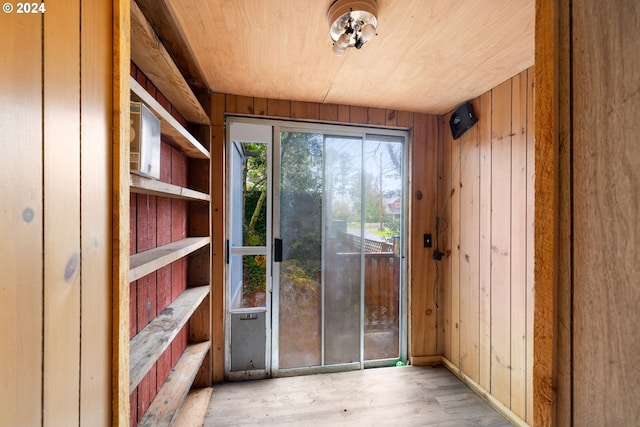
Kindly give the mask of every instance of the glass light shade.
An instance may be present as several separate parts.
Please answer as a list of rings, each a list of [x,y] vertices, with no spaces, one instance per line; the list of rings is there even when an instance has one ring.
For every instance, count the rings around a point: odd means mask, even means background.
[[[335,43],[339,48],[343,49],[347,47],[351,44],[351,34],[347,34],[345,31],[338,39]]]
[[[360,40],[361,40],[363,44],[373,39],[376,35],[376,28],[370,23],[368,23],[363,26],[361,31]]]
[[[336,43],[334,43],[332,48],[335,55],[342,56],[345,54],[346,50],[347,49],[339,47]]]

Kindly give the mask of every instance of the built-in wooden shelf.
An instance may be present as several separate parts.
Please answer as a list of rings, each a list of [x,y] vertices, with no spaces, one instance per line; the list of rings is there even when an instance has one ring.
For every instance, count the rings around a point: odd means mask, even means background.
[[[187,188],[178,186],[142,176],[136,175],[132,173],[130,176],[130,189],[132,193],[142,194],[193,201],[205,201],[209,202],[211,200],[210,195]]]
[[[182,404],[178,413],[174,419],[173,424],[176,426],[202,426],[204,422],[213,391],[213,388],[209,387],[200,388],[192,389],[187,396]]]
[[[130,81],[131,96],[133,100],[142,102],[157,116],[161,123],[161,133],[167,137],[172,143],[181,148],[188,157],[206,159],[210,159],[210,154],[208,150],[188,131],[154,98],[131,76]]]
[[[158,361],[176,339],[182,329],[187,327],[190,342],[175,365],[138,424],[140,426],[167,426],[179,422],[183,425],[201,425],[211,395],[212,361],[211,251],[211,160],[211,119],[177,67],[151,25],[136,3],[132,0],[130,9],[131,25],[131,60],[146,77],[147,85],[130,76],[130,100],[141,102],[159,118],[163,141],[182,151],[187,158],[187,183],[181,183],[184,187],[134,174],[129,175],[128,189],[130,193],[184,200],[191,202],[187,204],[171,203],[171,216],[186,214],[187,238],[129,256],[128,281],[133,282],[180,259],[187,259],[189,273],[184,284],[180,281],[176,286],[188,287],[129,341],[129,392],[131,396],[141,392],[140,383],[158,365]],[[142,415],[134,405],[132,413],[134,423]],[[164,96],[156,98],[155,89]],[[127,160],[121,167],[128,165]]]
[[[153,272],[209,244],[212,239],[208,236],[204,237],[190,237],[139,253],[130,256],[130,268],[128,277],[130,283]]]
[[[170,373],[167,379],[150,405],[146,413],[138,424],[138,426],[160,427],[172,425],[175,418],[189,391],[197,373],[206,355],[210,348],[210,341],[194,344],[188,346]]]
[[[131,57],[133,61],[163,94],[178,110],[187,121],[200,124],[209,124],[210,120],[203,108],[176,65],[155,33],[152,27],[135,2],[131,2]]]
[[[187,289],[144,328],[130,340],[130,362],[129,386],[132,391],[140,382],[156,362],[189,319],[200,304],[209,293],[209,286],[207,285]]]

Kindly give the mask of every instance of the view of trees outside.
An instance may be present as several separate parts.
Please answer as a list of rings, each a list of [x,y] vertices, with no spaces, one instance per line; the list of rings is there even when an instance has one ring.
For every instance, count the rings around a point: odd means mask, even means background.
[[[328,163],[337,167],[327,171],[327,194],[331,195],[330,215],[332,219],[347,221],[349,233],[360,235],[360,231],[353,228],[359,228],[361,219],[365,222],[365,237],[374,240],[382,240],[391,243],[394,236],[400,235],[400,211],[388,206],[402,196],[402,143],[396,142],[377,141],[373,135],[363,145],[359,139],[350,144],[343,136],[338,139],[339,144],[328,144],[326,155]],[[364,156],[364,175],[360,172],[361,157]],[[361,200],[364,200],[364,213],[363,211]],[[364,187],[362,180],[364,176]]]
[[[242,201],[243,223],[243,246],[266,246],[267,214],[267,192],[268,188],[267,177],[267,144],[261,143],[242,143],[243,153],[246,160],[243,166],[242,175],[242,188],[243,196]],[[243,269],[243,307],[255,307],[264,305],[266,301],[266,257],[262,255],[242,257]]]

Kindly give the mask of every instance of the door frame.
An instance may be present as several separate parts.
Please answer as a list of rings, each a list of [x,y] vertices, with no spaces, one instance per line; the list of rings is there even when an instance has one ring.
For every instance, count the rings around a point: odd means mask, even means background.
[[[406,362],[408,358],[409,325],[408,300],[408,264],[407,260],[409,235],[408,231],[409,207],[409,153],[410,137],[409,130],[361,125],[336,124],[279,119],[250,117],[230,114],[225,116],[225,121],[227,152],[227,164],[230,164],[231,146],[230,123],[241,123],[272,126],[272,138],[269,151],[270,177],[269,189],[271,204],[268,221],[271,226],[267,246],[267,252],[272,253],[274,239],[279,237],[279,225],[275,222],[280,218],[279,191],[279,174],[275,172],[280,170],[280,129],[293,130],[303,132],[317,132],[327,135],[362,136],[363,142],[367,140],[367,135],[383,135],[400,136],[404,138],[402,146],[403,162],[402,166],[403,200],[402,210],[403,214],[400,251],[399,328],[399,359]],[[267,371],[265,376],[281,377],[303,374],[336,372],[370,367],[385,366],[389,364],[386,359],[367,361],[363,358],[358,362],[344,364],[282,369],[278,367],[279,350],[277,309],[279,293],[277,288],[279,268],[273,268],[272,256],[269,272],[271,276],[268,290],[270,306],[267,310],[270,316],[267,340]],[[226,264],[225,281],[225,316],[227,320],[225,326],[225,377],[232,379],[242,379],[248,371],[244,371],[240,378],[232,378],[238,375],[230,375],[230,358],[231,328],[229,302],[229,264]],[[226,192],[227,210],[231,210],[231,168],[227,169]],[[227,230],[231,230],[231,216],[228,211],[226,222]],[[250,379],[258,378],[255,374]],[[363,338],[361,335],[361,348]]]
[[[224,377],[229,380],[241,380],[266,378],[271,376],[271,351],[272,345],[271,316],[272,280],[272,252],[271,243],[273,238],[271,225],[272,221],[273,189],[273,168],[271,164],[273,157],[273,126],[267,123],[249,123],[243,120],[234,120],[230,117],[226,122],[227,166],[225,189],[225,196],[227,209],[226,218],[226,226],[227,234],[225,238],[226,243],[225,254],[225,314],[225,359]],[[266,240],[265,245],[252,247],[244,246],[232,247],[233,227],[233,176],[235,172],[233,159],[236,142],[253,142],[267,144],[267,155]],[[265,368],[253,370],[232,371],[232,356],[231,352],[232,334],[232,316],[238,314],[251,315],[252,314],[265,313],[265,352],[264,356]],[[231,288],[231,256],[238,256],[255,255],[264,255],[266,260],[265,308],[256,307],[232,309],[231,304],[232,293]],[[250,132],[242,136],[248,136],[244,138],[232,140],[231,129],[232,123],[243,124],[258,124],[264,127],[270,127],[270,135],[266,137],[267,131],[262,136],[260,131],[253,135],[255,142],[250,136]]]

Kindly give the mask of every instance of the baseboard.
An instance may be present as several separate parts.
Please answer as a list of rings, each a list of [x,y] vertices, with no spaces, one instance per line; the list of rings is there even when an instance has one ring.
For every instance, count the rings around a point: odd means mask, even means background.
[[[439,356],[443,365],[455,375],[479,396],[482,398],[491,406],[515,426],[522,427],[529,427],[529,425],[523,420],[481,386],[470,378],[465,375],[462,371],[451,362],[443,356]]]
[[[435,355],[433,356],[414,356],[410,357],[410,364],[416,366],[428,366],[442,363],[442,355]]]

